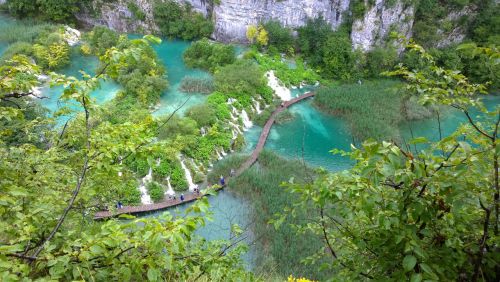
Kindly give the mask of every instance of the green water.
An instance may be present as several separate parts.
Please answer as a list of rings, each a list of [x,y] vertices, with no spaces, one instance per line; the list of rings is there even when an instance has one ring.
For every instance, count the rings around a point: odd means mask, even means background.
[[[71,63],[66,67],[58,71],[58,73],[70,76],[81,78],[80,69],[91,75],[95,75],[95,71],[99,64],[99,60],[95,57],[87,56],[83,56],[75,52],[71,56]],[[120,86],[112,80],[108,79],[109,80],[101,80],[100,88],[97,89],[91,93],[91,97],[94,99],[96,103],[101,104],[112,99],[120,89]],[[61,86],[51,88],[47,85],[41,89],[43,97],[44,96],[49,98],[41,100],[41,104],[53,112],[57,111],[61,107],[66,105],[59,100],[64,88]],[[72,107],[77,109],[80,107]]]
[[[401,126],[403,135],[404,138],[408,140],[412,139],[412,135],[415,137],[425,137],[431,141],[435,141],[439,140],[439,129],[441,126],[441,134],[443,137],[451,134],[457,129],[459,125],[467,122],[466,116],[460,111],[450,107],[445,109],[445,112],[440,116],[439,123],[437,117],[432,118],[419,121],[414,121],[406,123]],[[494,94],[484,96],[481,98],[486,108],[491,111],[500,104],[500,95]],[[474,119],[483,120],[484,118],[477,109],[471,109],[470,114]]]
[[[187,99],[189,99],[185,106],[178,111],[179,115],[183,115],[187,109],[194,105],[202,103],[206,100],[206,95],[198,94],[188,94],[184,93],[179,90],[182,79],[187,76],[196,77],[210,77],[210,74],[202,70],[196,69],[191,69],[186,67],[183,61],[182,55],[187,48],[192,44],[188,41],[163,39],[161,44],[153,46],[158,55],[160,60],[166,65],[169,85],[169,88],[161,95],[159,108],[153,114],[157,116],[171,113]],[[130,35],[129,38],[137,38],[140,36],[134,35]]]
[[[206,225],[196,230],[196,234],[197,234],[208,240],[220,240],[222,239],[229,240],[231,235],[231,226],[234,224],[238,224],[244,231],[243,236],[248,238],[244,241],[250,245],[254,239],[251,230],[251,204],[235,196],[229,189],[219,191],[216,196],[209,196],[210,210],[212,214],[212,220],[206,222]],[[172,208],[168,211],[176,216],[183,216],[184,211],[192,204],[187,204],[176,208]],[[249,266],[254,265],[253,260],[255,257],[255,251],[251,248],[243,257]],[[166,211],[158,211],[148,215],[145,217],[158,216]]]

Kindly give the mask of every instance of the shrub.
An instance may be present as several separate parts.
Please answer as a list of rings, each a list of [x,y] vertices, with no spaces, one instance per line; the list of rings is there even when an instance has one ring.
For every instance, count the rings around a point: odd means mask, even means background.
[[[192,119],[197,123],[198,127],[200,127],[211,126],[217,122],[217,120],[216,109],[211,105],[207,103],[208,104],[203,104],[194,106],[187,111],[186,116]]]
[[[189,188],[185,177],[184,170],[183,170],[179,161],[176,161],[172,163],[172,170],[170,176],[170,182],[172,186],[172,188],[176,191],[185,191]]]
[[[245,96],[255,96],[257,93],[257,89],[259,89],[267,84],[264,78],[263,72],[256,64],[249,61],[237,61],[236,63],[222,67],[215,73],[214,78],[216,90],[226,94],[230,94],[240,101]]]
[[[121,190],[120,201],[125,205],[136,205],[141,203],[141,193],[138,188],[138,184],[136,180],[131,180],[125,182]]]
[[[53,70],[60,69],[60,68],[69,64],[69,53],[70,49],[67,43],[57,43],[59,44],[54,44],[47,46],[39,44],[35,44],[33,47],[33,54],[36,60],[39,65],[46,69]]]
[[[163,199],[164,201],[165,193],[164,188],[158,183],[154,181],[150,182],[149,182],[146,187],[151,198],[154,202],[161,202]]]
[[[371,51],[366,54],[367,60],[365,68],[367,72],[367,77],[380,77],[381,72],[391,70],[395,65],[398,57],[397,52],[394,48],[387,48],[377,47]]]
[[[33,45],[29,43],[25,42],[17,42],[8,46],[8,47],[4,52],[1,57],[1,61],[9,60],[15,55],[24,55],[29,57],[33,55]]]
[[[158,138],[163,140],[170,139],[174,139],[178,136],[195,135],[198,133],[198,129],[196,121],[190,118],[181,118],[175,115],[165,126],[160,129],[158,134]]]
[[[235,60],[235,51],[233,45],[227,45],[219,43],[211,42],[205,38],[196,42],[195,42],[184,52],[183,57],[185,63],[188,67],[195,68],[199,68],[207,70],[214,72],[217,68],[228,64],[232,64]]]
[[[106,50],[119,44],[120,37],[118,33],[105,27],[97,26],[92,29],[92,31],[84,34],[83,38],[89,45],[92,50],[92,53],[98,56],[104,54]]]
[[[149,106],[158,102],[161,94],[168,86],[168,82],[166,78],[166,70],[162,63],[158,59],[157,54],[149,44],[145,44],[141,39],[133,40],[128,40],[124,37],[121,37],[116,48],[122,50],[133,48],[133,54],[120,57],[119,61],[112,61],[108,67],[107,72],[110,76],[123,86],[126,95],[130,95],[143,105]]]

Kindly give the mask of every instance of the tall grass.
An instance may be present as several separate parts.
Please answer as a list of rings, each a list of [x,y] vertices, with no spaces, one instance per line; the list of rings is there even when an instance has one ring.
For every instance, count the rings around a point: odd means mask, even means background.
[[[61,26],[49,23],[37,22],[29,20],[12,20],[4,23],[0,23],[0,42],[8,43],[23,42],[33,43],[37,39],[40,34],[45,33],[49,33],[54,31]]]
[[[260,274],[266,273],[277,274],[287,278],[290,274],[321,280],[327,277],[324,273],[312,272],[309,267],[301,262],[302,260],[318,251],[322,251],[322,240],[309,233],[297,234],[292,225],[304,222],[313,211],[305,210],[294,219],[288,218],[277,231],[269,222],[278,213],[283,213],[285,208],[292,205],[298,198],[281,187],[281,183],[288,181],[293,177],[295,182],[303,182],[314,174],[311,169],[305,168],[301,162],[284,159],[268,151],[263,151],[260,156],[257,163],[237,178],[228,180],[229,189],[252,203],[253,208],[252,215],[254,224],[252,228],[255,238],[259,238],[256,244],[258,254],[256,260],[256,272]],[[237,169],[246,158],[242,156],[232,156],[218,163],[207,177],[211,183],[215,183],[221,175],[227,176],[231,169]]]
[[[417,104],[416,101],[407,99],[403,91],[399,90],[401,83],[394,80],[377,80],[373,81],[365,81],[361,84],[346,84],[338,86],[331,86],[318,90],[315,99],[315,104],[321,109],[345,119],[353,135],[359,142],[368,138],[374,138],[379,140],[396,139],[400,138],[399,125],[402,121],[413,119],[418,119],[430,116],[431,112],[427,109]]]
[[[180,91],[187,93],[192,93],[209,94],[213,92],[214,90],[214,84],[212,79],[208,78],[200,78],[188,76],[187,76],[183,78],[181,82]]]

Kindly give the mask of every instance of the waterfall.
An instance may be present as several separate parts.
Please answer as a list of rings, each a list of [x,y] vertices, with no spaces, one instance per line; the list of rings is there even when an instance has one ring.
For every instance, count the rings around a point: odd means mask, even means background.
[[[251,122],[246,111],[243,109],[241,113],[241,117],[243,121],[244,127],[246,129],[248,129],[252,127],[253,125],[252,120]]]
[[[189,191],[194,191],[194,189],[198,186],[193,182],[192,178],[191,173],[187,167],[186,166],[182,157],[179,157],[181,166],[185,173],[185,177],[187,181],[189,187]]]
[[[284,101],[288,101],[292,99],[290,89],[286,88],[287,87],[282,86],[278,78],[275,76],[274,71],[269,71],[265,74],[268,79],[268,86],[274,90],[275,94],[279,97]]]
[[[119,161],[120,167],[123,163],[122,158],[123,157],[119,156],[120,162]],[[122,172],[121,169],[118,173],[118,176],[121,177],[122,176]]]
[[[152,180],[152,168],[150,167],[148,174],[144,177],[142,178],[142,182],[140,186],[139,185],[139,189],[141,193],[141,203],[144,204],[151,204],[153,203],[150,196],[149,195],[146,187],[147,183],[151,182]]]
[[[252,98],[254,104],[253,105],[257,114],[261,114],[262,112],[261,108],[260,110],[260,105],[259,101],[256,100]]]
[[[166,190],[165,195],[169,195],[171,196],[175,195],[175,192],[172,187],[170,181],[170,177],[169,175],[166,179],[167,183],[167,192]]]

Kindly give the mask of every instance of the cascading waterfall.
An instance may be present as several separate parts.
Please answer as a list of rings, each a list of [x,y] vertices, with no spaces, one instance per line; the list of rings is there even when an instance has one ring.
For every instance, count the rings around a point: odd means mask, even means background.
[[[268,79],[268,86],[273,89],[273,90],[277,96],[281,98],[281,100],[286,101],[288,101],[292,99],[291,93],[290,89],[289,89],[281,84],[278,78],[275,75],[273,70],[269,71],[265,74]]]
[[[152,169],[150,166],[148,174],[144,177],[142,179],[141,184],[139,187],[139,189],[141,193],[141,203],[144,204],[151,204],[153,203],[149,194],[148,193],[146,186],[148,183],[152,181]]]
[[[257,114],[261,114],[262,112],[261,108],[260,110],[260,105],[259,101],[254,99],[255,98],[252,98],[253,102],[253,107],[254,107]]]
[[[179,157],[181,166],[185,173],[185,177],[187,181],[189,187],[189,191],[194,191],[195,188],[197,188],[197,186],[193,181],[191,173],[185,164],[183,159],[181,158],[183,157]]]
[[[243,109],[241,113],[241,117],[243,121],[244,127],[245,131],[246,130],[252,127],[253,125],[252,121],[249,118],[247,112]]]
[[[175,195],[175,192],[172,187],[170,181],[170,176],[168,176],[167,178],[166,176],[167,186],[167,192],[166,190],[165,195],[169,195],[171,196]]]

